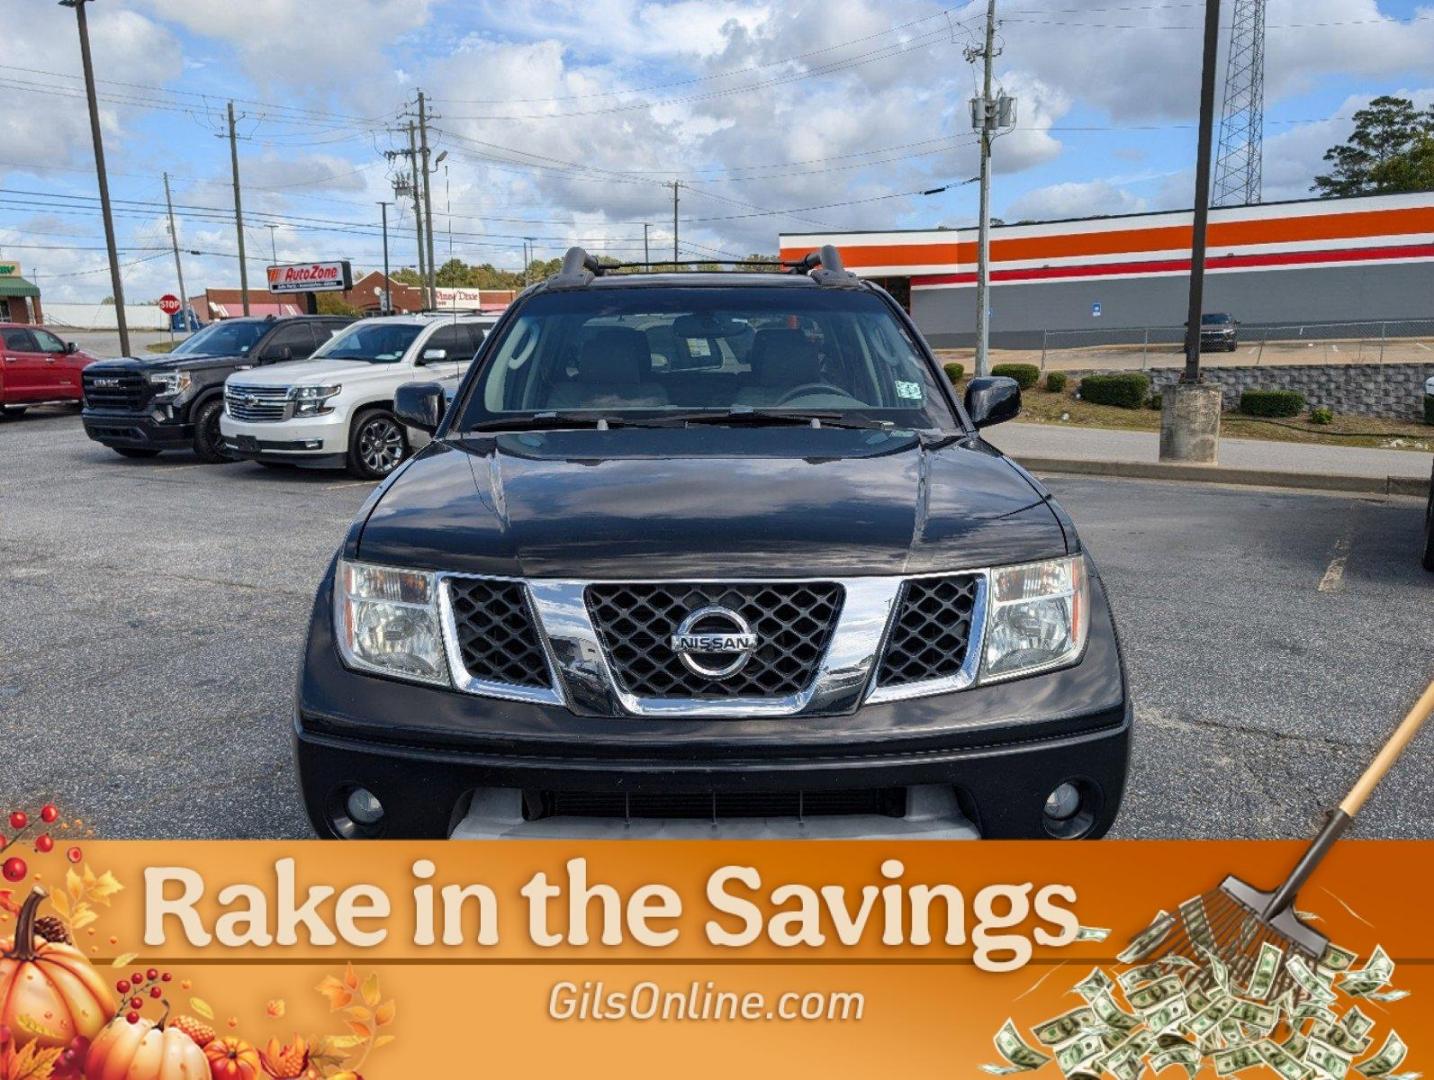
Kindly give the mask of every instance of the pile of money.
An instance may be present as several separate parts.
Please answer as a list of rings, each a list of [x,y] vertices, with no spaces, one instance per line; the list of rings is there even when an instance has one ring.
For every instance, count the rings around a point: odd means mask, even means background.
[[[1051,1062],[1070,1080],[1097,1080],[1107,1074],[1119,1080],[1138,1080],[1148,1067],[1156,1074],[1178,1064],[1192,1078],[1207,1064],[1222,1077],[1265,1066],[1286,1080],[1420,1080],[1419,1072],[1397,1073],[1408,1047],[1392,1029],[1373,1054],[1375,1022],[1359,1008],[1359,1002],[1392,1002],[1408,995],[1390,986],[1395,964],[1379,946],[1361,966],[1357,954],[1332,944],[1313,963],[1266,940],[1235,972],[1219,957],[1200,896],[1181,904],[1178,916],[1163,911],[1117,956],[1122,969],[1109,974],[1098,966],[1070,989],[1083,1003],[1032,1028],[1029,1042],[1010,1018],[993,1038],[1004,1063],[981,1066],[988,1075],[1003,1076],[1040,1069]],[[1182,922],[1189,942],[1186,950],[1154,955]],[[1080,940],[1102,940],[1103,934],[1082,928]]]

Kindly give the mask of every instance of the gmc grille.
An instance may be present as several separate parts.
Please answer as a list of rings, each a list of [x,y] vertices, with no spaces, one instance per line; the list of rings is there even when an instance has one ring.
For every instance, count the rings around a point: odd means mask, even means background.
[[[290,386],[260,386],[226,385],[225,392],[226,411],[234,419],[247,422],[276,422],[285,420],[291,417]]]
[[[784,697],[801,693],[812,683],[829,642],[843,603],[843,588],[837,583],[780,582],[734,584],[698,583],[594,584],[585,589],[589,612],[610,659],[616,679],[626,691],[640,698],[744,698]],[[723,606],[743,616],[760,642],[742,670],[725,679],[704,677],[689,670],[671,646],[671,637],[689,614],[709,605]]]
[[[881,663],[877,683],[879,687],[898,686],[957,675],[964,663],[971,634],[972,613],[979,579],[969,574],[948,577],[911,579],[903,585],[897,603],[897,613]]]
[[[130,412],[142,411],[152,395],[152,389],[146,376],[140,372],[104,373],[82,371],[82,382],[84,403],[87,408]]]

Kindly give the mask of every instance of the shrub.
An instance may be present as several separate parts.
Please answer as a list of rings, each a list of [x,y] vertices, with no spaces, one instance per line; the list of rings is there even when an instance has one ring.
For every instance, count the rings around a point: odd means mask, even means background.
[[[1067,375],[1062,372],[1052,372],[1047,375],[1046,380],[1046,391],[1054,393],[1060,393],[1065,390],[1067,383]]]
[[[1149,379],[1141,373],[1119,373],[1104,375],[1093,375],[1083,378],[1080,385],[1080,396],[1088,402],[1135,409],[1144,404],[1149,396]]]
[[[1040,377],[1040,370],[1036,365],[1028,364],[1013,364],[995,364],[990,371],[993,376],[1013,378],[1022,390],[1030,389],[1036,385]]]
[[[1160,411],[1163,407],[1163,396],[1160,392],[1151,395],[1147,402],[1147,407],[1153,410]]]
[[[961,363],[955,362],[948,362],[943,365],[943,369],[949,380],[953,385],[959,382],[964,376],[964,367]]]
[[[1306,404],[1304,396],[1296,391],[1284,390],[1249,390],[1242,392],[1239,402],[1239,412],[1252,416],[1278,418],[1297,417],[1304,409]]]
[[[1311,423],[1319,425],[1328,425],[1334,420],[1334,414],[1331,408],[1324,406],[1311,409],[1310,418]]]

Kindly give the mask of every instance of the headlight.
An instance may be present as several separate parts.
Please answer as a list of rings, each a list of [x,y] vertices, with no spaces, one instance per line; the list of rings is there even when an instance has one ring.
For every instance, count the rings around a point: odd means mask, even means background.
[[[1089,620],[1089,589],[1082,555],[992,569],[981,681],[989,682],[1052,668],[1074,661],[1084,648]]]
[[[300,386],[292,389],[290,395],[295,402],[294,416],[309,416],[322,414],[332,411],[325,403],[340,392],[342,385],[330,386]]]
[[[156,388],[158,397],[176,397],[188,390],[191,385],[191,374],[185,370],[150,373],[149,378],[150,384]]]
[[[439,616],[437,582],[433,573],[367,565],[340,560],[335,571],[335,613],[336,633],[343,658],[349,666],[416,681],[441,684],[449,683]]]

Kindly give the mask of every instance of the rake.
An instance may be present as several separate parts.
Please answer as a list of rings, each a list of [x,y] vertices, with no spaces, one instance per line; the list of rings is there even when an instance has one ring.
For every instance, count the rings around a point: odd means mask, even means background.
[[[1208,983],[1214,979],[1203,963],[1205,956],[1214,955],[1225,965],[1232,985],[1248,986],[1264,943],[1282,949],[1281,965],[1265,1000],[1276,1000],[1290,988],[1300,997],[1302,990],[1286,968],[1290,956],[1301,956],[1312,972],[1330,943],[1327,937],[1301,920],[1293,906],[1298,893],[1349,825],[1434,709],[1434,685],[1432,681],[1328,820],[1281,885],[1265,892],[1230,874],[1217,889],[1182,904],[1178,916],[1171,916],[1165,938],[1147,948],[1145,961],[1181,957],[1195,962],[1201,972],[1196,981]],[[1158,926],[1144,932],[1159,937]]]

